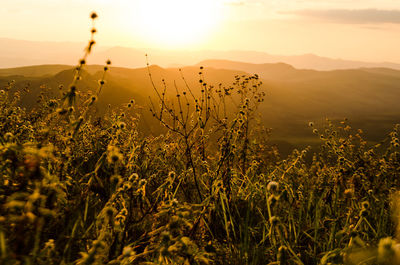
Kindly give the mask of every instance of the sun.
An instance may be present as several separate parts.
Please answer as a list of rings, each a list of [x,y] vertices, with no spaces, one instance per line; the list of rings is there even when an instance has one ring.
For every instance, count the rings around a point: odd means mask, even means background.
[[[143,0],[137,5],[138,17],[136,21],[140,24],[140,34],[148,41],[163,47],[172,48],[179,48],[199,42],[210,36],[217,26],[222,17],[221,10],[216,0]]]

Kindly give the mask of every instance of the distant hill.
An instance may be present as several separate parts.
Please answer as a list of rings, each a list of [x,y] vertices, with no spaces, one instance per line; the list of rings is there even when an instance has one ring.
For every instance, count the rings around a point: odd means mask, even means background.
[[[400,64],[386,62],[374,63],[328,58],[310,54],[289,56],[273,55],[264,52],[250,51],[214,51],[210,50],[198,51],[182,51],[166,50],[144,49],[124,47],[109,47],[95,46],[93,54],[89,57],[88,62],[91,64],[103,64],[108,58],[112,59],[115,66],[137,68],[146,66],[145,54],[149,55],[150,64],[155,64],[165,67],[189,65],[193,65],[200,61],[210,59],[217,59],[237,61],[260,64],[263,63],[284,63],[289,64],[299,69],[330,70],[338,69],[373,68],[390,68],[400,70]],[[6,68],[31,65],[54,64],[61,64],[74,65],[80,57],[86,44],[84,43],[60,42],[40,42],[8,39],[4,38],[0,38],[0,68]]]
[[[265,79],[278,80],[298,77],[299,75],[304,76],[308,75],[308,73],[313,73],[316,71],[308,70],[299,70],[288,64],[282,63],[268,63],[258,64],[248,63],[226,60],[204,60],[197,64],[197,66],[211,67],[217,69],[221,69],[238,70],[246,72],[251,74],[256,73]]]
[[[195,91],[199,90],[198,73],[200,64],[205,67],[204,72],[206,82],[210,84],[220,84],[231,85],[236,75],[251,74],[258,73],[263,81],[263,88],[267,93],[265,102],[261,106],[260,111],[262,120],[265,125],[272,128],[272,140],[283,146],[302,146],[312,144],[317,140],[307,125],[309,121],[314,121],[319,127],[326,117],[337,121],[347,116],[353,127],[365,129],[368,140],[379,141],[392,128],[394,123],[400,123],[400,71],[381,68],[368,68],[348,70],[323,71],[307,70],[299,70],[287,64],[250,64],[238,62],[222,61],[202,61],[198,66],[183,67],[181,70],[190,87]],[[142,125],[148,132],[158,128],[148,111],[149,97],[154,97],[155,93],[150,82],[147,68],[134,69],[117,67],[112,67],[106,78],[107,82],[97,104],[99,112],[106,111],[108,103],[117,106],[128,103],[130,99],[135,99],[136,103],[144,107]],[[72,79],[72,67],[67,65],[41,66],[7,69],[0,70],[0,85],[3,86],[9,79],[15,79],[17,88],[31,87],[31,93],[24,96],[23,101],[32,104],[40,91],[40,86],[44,84],[48,87],[55,89],[60,84],[68,85]],[[150,70],[157,87],[162,88],[161,80],[165,78],[170,94],[175,95],[174,80],[179,88],[184,86],[178,68],[164,68],[157,66],[151,66]],[[102,66],[92,65],[86,68],[85,76],[79,86],[79,90],[88,90],[97,88],[97,80],[101,78]]]
[[[49,76],[54,75],[62,71],[73,68],[69,65],[37,65],[35,66],[29,66],[12,68],[0,69],[0,76],[10,76],[14,75],[28,77],[41,77],[51,75]]]
[[[354,125],[364,128],[372,139],[378,140],[379,134],[376,129],[389,130],[393,123],[400,123],[400,106],[396,103],[400,98],[400,71],[386,68],[367,68],[344,70],[325,71],[305,70],[299,70],[289,65],[283,64],[252,64],[220,60],[208,60],[197,64],[208,68],[212,67],[216,69],[233,69],[251,73],[258,73],[265,82],[266,88],[269,94],[263,107],[262,111],[269,114],[264,116],[267,123],[276,125],[276,129],[283,135],[289,135],[291,129],[299,137],[306,137],[301,130],[295,129],[307,120],[320,120],[324,118],[338,119],[346,117],[353,121]],[[285,126],[281,126],[278,121],[290,120]],[[295,123],[298,126],[292,127]]]

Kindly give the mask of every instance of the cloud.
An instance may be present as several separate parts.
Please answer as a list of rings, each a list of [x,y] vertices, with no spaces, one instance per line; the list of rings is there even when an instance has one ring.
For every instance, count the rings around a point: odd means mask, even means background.
[[[234,6],[240,6],[245,5],[245,2],[243,1],[225,1],[224,3],[225,5]]]
[[[223,2],[223,3],[228,6],[260,6],[262,3],[259,1],[239,0],[227,0]]]
[[[338,9],[316,10],[309,9],[305,10],[300,10],[280,12],[282,14],[288,14],[319,19],[327,21],[340,23],[359,24],[372,24],[391,23],[400,24],[400,10],[365,9]]]

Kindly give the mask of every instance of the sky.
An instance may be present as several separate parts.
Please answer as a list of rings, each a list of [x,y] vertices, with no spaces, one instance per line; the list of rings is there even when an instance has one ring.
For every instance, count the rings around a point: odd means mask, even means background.
[[[199,0],[34,0],[2,0],[0,7],[0,16],[2,20],[0,30],[0,38],[41,41],[82,42],[87,41],[91,25],[88,16],[92,10],[100,14],[96,24],[98,31],[96,39],[101,46],[121,46],[141,48],[201,50],[252,50],[281,55],[296,55],[310,53],[328,57],[377,62],[389,61],[400,63],[400,0]]]

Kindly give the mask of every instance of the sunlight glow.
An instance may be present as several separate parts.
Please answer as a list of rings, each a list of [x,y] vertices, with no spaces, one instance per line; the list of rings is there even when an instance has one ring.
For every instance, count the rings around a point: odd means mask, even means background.
[[[221,19],[222,15],[218,1],[208,0],[197,1],[197,0],[149,0],[145,1],[140,1],[137,20],[141,26],[140,31],[144,38],[151,42],[155,42],[162,46],[170,48],[188,45],[202,41],[202,39],[209,37]]]

